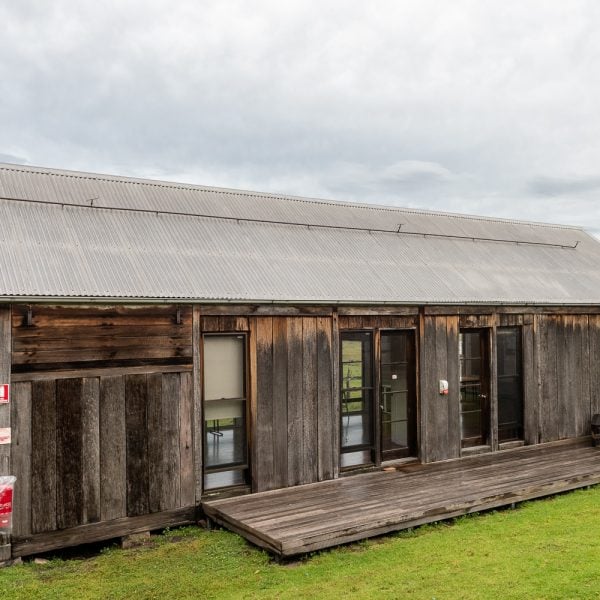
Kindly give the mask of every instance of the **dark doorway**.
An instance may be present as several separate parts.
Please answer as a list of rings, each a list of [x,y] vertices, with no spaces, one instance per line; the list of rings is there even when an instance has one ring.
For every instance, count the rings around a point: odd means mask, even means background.
[[[381,456],[382,460],[388,460],[416,455],[416,411],[414,333],[410,331],[382,331],[380,343],[380,398]]]
[[[461,330],[459,337],[460,380],[460,412],[461,434],[461,446],[465,448],[489,444],[489,377],[488,330]]]

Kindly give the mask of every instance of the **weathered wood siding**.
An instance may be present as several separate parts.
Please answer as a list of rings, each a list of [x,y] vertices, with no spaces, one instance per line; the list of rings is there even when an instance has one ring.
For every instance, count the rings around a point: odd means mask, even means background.
[[[191,372],[176,373],[154,373],[23,382],[14,383],[13,413],[17,429],[12,451],[13,473],[18,479],[14,516],[14,536],[19,537],[123,517],[163,511],[194,504],[193,450],[191,443]]]
[[[11,410],[15,429],[11,456],[12,472],[17,478],[14,512],[14,537],[18,538],[106,521],[167,511],[195,504],[192,360],[192,307],[69,307],[33,306],[30,320],[27,306],[15,306],[12,316],[13,347],[12,360],[13,381]]]
[[[597,395],[592,393],[598,374],[597,350],[598,338],[598,316],[576,315],[535,315],[537,381],[538,385],[538,441],[543,442],[586,435],[590,433],[590,422]]]
[[[0,305],[0,384],[10,384],[11,360],[11,310],[9,306],[4,306]],[[10,467],[11,445],[7,444],[5,445],[0,445],[0,476],[5,475],[11,475]],[[0,534],[0,563],[11,558],[11,548],[8,537],[4,534]],[[9,404],[0,404],[0,428],[7,428],[11,427],[11,413]]]
[[[332,317],[250,317],[251,343],[255,343],[255,350],[251,349],[252,361],[255,365],[255,383],[251,386],[255,391],[253,423],[252,466],[254,489],[260,491],[333,478],[338,455],[334,430],[338,423],[334,421],[335,403],[333,374]]]
[[[63,307],[34,305],[31,309],[31,321],[28,325],[28,306],[16,305],[13,309],[12,319],[13,329],[12,368],[14,373],[54,370],[119,367],[145,365],[192,365],[191,307],[160,306],[144,307],[109,307],[89,306]]]
[[[430,462],[460,457],[459,377],[458,350],[459,318],[456,316],[429,316],[425,315],[422,322],[421,335],[421,392],[422,438],[421,456],[423,461]],[[449,382],[449,394],[445,396],[439,394],[439,382],[443,379]]]

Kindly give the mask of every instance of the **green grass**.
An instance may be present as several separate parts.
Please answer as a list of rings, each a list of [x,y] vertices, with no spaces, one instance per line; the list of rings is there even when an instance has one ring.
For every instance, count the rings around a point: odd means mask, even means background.
[[[124,551],[110,548],[91,558],[66,560],[54,559],[43,565],[28,564],[0,570],[0,594],[2,599],[103,598],[275,598],[310,599],[355,597],[360,598],[476,599],[549,599],[598,598],[600,593],[600,486],[548,499],[527,503],[514,510],[501,511],[463,518],[316,554],[296,563],[285,565],[276,564],[265,554],[229,532],[188,528],[153,537],[151,546]]]

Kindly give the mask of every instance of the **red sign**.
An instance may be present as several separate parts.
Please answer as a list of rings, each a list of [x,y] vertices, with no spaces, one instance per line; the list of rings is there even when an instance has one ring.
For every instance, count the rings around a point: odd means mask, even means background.
[[[10,528],[11,523],[13,496],[13,485],[7,485],[5,486],[0,486],[0,530],[4,528]]]
[[[0,384],[0,404],[5,403],[9,403],[9,384]]]

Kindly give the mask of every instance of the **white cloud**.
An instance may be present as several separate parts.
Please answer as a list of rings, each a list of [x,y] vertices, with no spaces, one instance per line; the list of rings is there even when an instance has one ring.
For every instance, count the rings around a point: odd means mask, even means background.
[[[3,34],[0,39],[0,154],[37,164],[179,179],[200,183],[524,218],[582,223],[600,230],[600,218],[595,200],[600,179],[600,79],[596,76],[600,57],[600,5],[592,0],[504,2],[411,0],[368,3],[356,0],[244,2],[240,0],[90,2],[24,0],[0,5]]]

